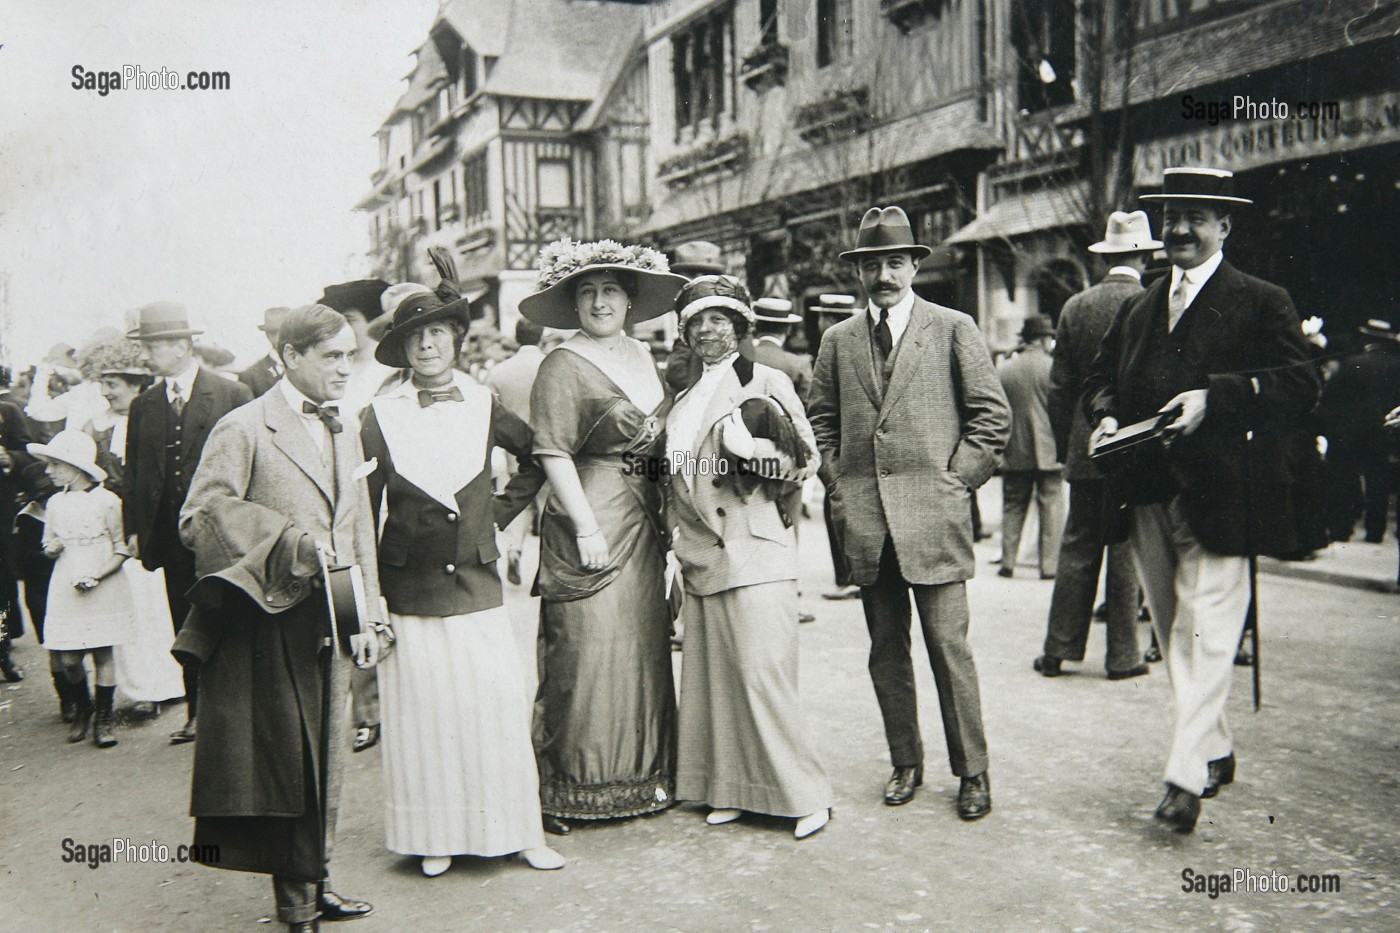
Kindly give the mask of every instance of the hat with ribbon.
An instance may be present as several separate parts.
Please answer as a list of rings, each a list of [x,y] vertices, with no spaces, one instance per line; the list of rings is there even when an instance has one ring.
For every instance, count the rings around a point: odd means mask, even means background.
[[[675,300],[675,306],[679,319],[679,338],[688,345],[687,327],[691,319],[699,312],[710,309],[719,309],[744,322],[744,328],[736,327],[737,336],[743,338],[751,329],[756,317],[751,305],[751,298],[745,285],[738,278],[727,275],[705,275],[693,279],[681,289]]]
[[[1104,239],[1089,246],[1088,251],[1099,254],[1117,254],[1160,249],[1165,244],[1152,238],[1149,218],[1145,211],[1139,210],[1131,212],[1113,211],[1108,218]]]
[[[435,321],[444,320],[456,320],[465,332],[470,325],[470,301],[466,297],[447,303],[432,292],[421,292],[412,294],[403,299],[395,310],[387,330],[375,349],[375,359],[382,364],[396,368],[406,368],[410,366],[404,344],[407,337],[413,330]]]
[[[1139,200],[1151,202],[1162,202],[1174,200],[1213,202],[1224,204],[1247,205],[1254,204],[1252,200],[1236,196],[1234,192],[1234,173],[1228,170],[1200,167],[1177,167],[1164,169],[1162,193],[1140,195]]]
[[[1357,329],[1363,335],[1396,341],[1400,341],[1400,334],[1392,323],[1383,319],[1369,319]]]
[[[31,443],[26,445],[27,452],[36,457],[61,462],[81,470],[99,484],[107,478],[107,472],[96,464],[97,449],[94,439],[85,432],[78,430],[64,430],[57,433],[47,444]]]
[[[625,246],[615,241],[577,242],[565,237],[542,248],[537,265],[539,276],[536,292],[521,300],[519,310],[524,317],[542,326],[560,329],[577,329],[580,325],[574,291],[575,281],[587,273],[612,271],[631,275],[637,286],[624,322],[628,325],[658,317],[670,311],[677,292],[687,283],[685,277],[671,273],[665,256],[657,250],[638,245]]]
[[[692,241],[678,245],[674,251],[674,258],[670,265],[671,271],[689,277],[695,277],[708,274],[721,274],[727,271],[720,247],[712,242],[704,241]]]
[[[1021,332],[1021,340],[1026,343],[1042,338],[1055,336],[1056,330],[1050,317],[1043,314],[1032,314],[1024,320]]]
[[[855,296],[836,293],[824,293],[818,296],[818,305],[812,309],[817,313],[848,315],[856,313],[857,309]]]
[[[258,325],[258,329],[266,334],[275,336],[289,313],[291,309],[287,307],[273,307],[265,310],[263,323]]]
[[[364,315],[367,321],[372,321],[385,313],[380,301],[382,294],[390,287],[388,282],[381,279],[365,279],[326,286],[322,295],[316,303],[333,309],[343,314],[352,311],[357,311]]]
[[[863,216],[858,231],[856,248],[839,253],[841,259],[850,262],[857,262],[867,254],[901,251],[911,253],[915,259],[923,259],[932,253],[931,248],[915,243],[908,217],[901,208],[893,206],[888,208],[872,207]]]
[[[153,302],[138,309],[136,317],[137,325],[126,333],[128,338],[138,340],[168,339],[198,335],[204,331],[190,328],[187,311],[184,305],[173,302]]]
[[[787,324],[800,323],[803,319],[802,315],[793,312],[793,303],[786,299],[770,297],[764,297],[753,302],[754,318],[756,322],[761,322],[779,324]]]

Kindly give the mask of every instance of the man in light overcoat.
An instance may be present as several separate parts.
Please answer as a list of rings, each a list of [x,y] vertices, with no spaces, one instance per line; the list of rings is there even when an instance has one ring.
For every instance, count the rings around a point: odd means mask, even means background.
[[[911,291],[918,264],[931,250],[914,242],[908,219],[900,208],[870,209],[861,222],[857,248],[840,254],[842,259],[855,263],[870,300],[868,308],[825,332],[815,369],[808,413],[822,457],[822,475],[832,495],[833,514],[855,583],[859,584],[871,641],[869,668],[882,713],[894,769],[885,791],[887,805],[908,804],[922,778],[923,752],[910,650],[910,590],[917,608],[938,691],[951,768],[961,779],[957,810],[963,819],[977,819],[990,811],[991,803],[977,673],[967,636],[969,622],[965,583],[974,573],[970,499],[998,465],[1009,431],[1009,407],[979,330],[970,316],[920,299]]]

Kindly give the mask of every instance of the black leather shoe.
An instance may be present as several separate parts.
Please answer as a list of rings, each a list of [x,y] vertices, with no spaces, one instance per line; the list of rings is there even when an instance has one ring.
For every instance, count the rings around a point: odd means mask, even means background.
[[[1174,831],[1183,834],[1192,832],[1200,814],[1200,798],[1196,795],[1168,782],[1166,794],[1154,813],[1154,818],[1166,825]]]
[[[898,766],[894,768],[885,790],[884,801],[887,806],[898,806],[906,804],[912,800],[915,794],[915,788],[922,785],[923,769],[922,765],[916,766]]]
[[[1221,787],[1234,782],[1236,760],[1232,751],[1229,755],[1219,759],[1211,760],[1208,764],[1208,782],[1201,795],[1204,800],[1217,796]]]
[[[352,747],[352,751],[358,753],[373,747],[377,744],[380,738],[380,723],[362,724],[357,726],[355,738]]]
[[[1162,661],[1163,658],[1159,647],[1154,643],[1144,654],[1144,661],[1148,663],[1156,663]]]
[[[318,933],[319,929],[319,923],[315,920],[287,924],[288,933]]]
[[[957,807],[960,818],[966,821],[976,820],[988,814],[992,808],[989,777],[985,771],[978,774],[964,777],[961,780]]]
[[[519,552],[513,552],[508,556],[507,569],[507,581],[511,584],[516,586],[521,585],[521,581],[520,562],[521,558]]]
[[[178,730],[170,735],[170,744],[172,745],[188,743],[196,740],[196,720],[192,718],[187,720],[183,726]]]
[[[1057,677],[1061,675],[1061,659],[1055,658],[1048,655],[1043,655],[1033,660],[1033,669],[1046,677]]]
[[[1150,669],[1147,663],[1144,663],[1131,668],[1119,671],[1107,671],[1107,679],[1114,681],[1128,679],[1146,675],[1150,673]]]
[[[1004,578],[1010,578],[1014,577],[1014,570],[1010,567],[1000,567],[997,572],[998,576]]]
[[[327,890],[322,893],[319,899],[320,919],[327,921],[341,921],[358,919],[370,915],[373,911],[373,906],[367,902],[343,898],[334,892]]]
[[[554,835],[564,836],[571,834],[571,827],[563,820],[550,814],[542,814],[542,821],[545,832]]]
[[[817,619],[813,613],[800,612],[798,614],[798,620],[799,624],[805,624],[814,622]]]

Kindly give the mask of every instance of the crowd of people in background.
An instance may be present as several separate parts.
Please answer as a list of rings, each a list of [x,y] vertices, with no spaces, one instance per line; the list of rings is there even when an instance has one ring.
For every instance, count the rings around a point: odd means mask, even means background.
[[[133,719],[182,699],[187,712],[170,743],[194,743],[197,839],[222,846],[222,866],[272,874],[281,921],[302,928],[372,910],[328,888],[341,752],[383,746],[387,847],[440,876],[457,856],[518,856],[536,870],[564,867],[544,836],[569,834],[576,822],[641,816],[693,801],[716,826],[756,813],[793,819],[798,840],[828,825],[833,795],[797,693],[797,534],[807,489],[821,490],[838,589],[830,598],[860,597],[871,640],[869,670],[891,755],[885,804],[907,805],[923,782],[924,754],[909,645],[913,605],[936,681],[958,816],[977,821],[993,808],[977,671],[967,642],[977,488],[998,472],[1003,496],[1000,577],[1015,578],[1030,502],[1036,501],[1038,578],[1053,586],[1044,645],[1032,667],[1048,678],[1083,660],[1095,613],[1107,621],[1106,678],[1142,678],[1166,654],[1177,713],[1158,820],[1184,833],[1236,770],[1223,704],[1252,599],[1246,556],[1304,559],[1363,524],[1366,541],[1384,539],[1395,479],[1400,397],[1400,332],[1390,321],[1367,321],[1356,353],[1329,352],[1318,320],[1301,322],[1282,291],[1238,272],[1220,257],[1241,199],[1218,170],[1169,170],[1161,241],[1144,212],[1114,212],[1094,252],[1109,274],[1050,317],[1028,317],[1019,349],[995,364],[973,319],[913,293],[922,247],[899,208],[870,209],[845,259],[870,297],[824,334],[815,360],[785,348],[789,328],[804,321],[787,295],[752,295],[713,243],[684,244],[673,262],[649,247],[559,240],[540,254],[540,278],[509,338],[494,330],[480,293],[458,281],[450,258],[436,254],[437,286],[368,279],[330,285],[313,304],[264,312],[268,355],[235,372],[230,354],[199,342],[183,305],[159,301],[7,378],[0,404],[0,522],[4,522],[0,675],[23,679],[10,648],[28,620],[45,650],[67,742],[117,746],[116,693],[129,697]],[[314,634],[336,619],[317,596],[333,562],[360,565],[367,601],[362,627],[341,653]],[[535,698],[512,633],[505,593],[528,584],[540,600]],[[1089,453],[1138,420],[1155,418],[1166,445],[1122,468]],[[628,332],[671,313],[680,336],[660,353]],[[233,657],[262,660],[275,649],[287,663],[254,689]],[[1168,277],[1143,282],[1161,249],[1173,263]],[[538,576],[524,579],[527,546],[538,538]],[[1144,657],[1136,623],[1148,616],[1156,631]],[[678,700],[672,645],[684,648]],[[260,762],[253,731],[279,761]]]

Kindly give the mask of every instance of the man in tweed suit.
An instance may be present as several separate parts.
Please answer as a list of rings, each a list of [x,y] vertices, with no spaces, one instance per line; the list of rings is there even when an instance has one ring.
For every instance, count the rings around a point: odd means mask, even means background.
[[[834,519],[861,594],[871,639],[869,668],[883,717],[894,770],[886,787],[885,802],[893,807],[910,801],[922,780],[923,754],[911,657],[909,592],[911,588],[937,686],[951,767],[961,779],[957,811],[964,820],[977,819],[990,811],[991,803],[977,673],[967,638],[968,620],[965,581],[975,572],[969,498],[997,466],[1009,433],[1009,407],[976,324],[965,314],[921,300],[911,292],[918,264],[931,250],[915,243],[907,217],[900,208],[870,209],[862,220],[856,248],[840,255],[856,265],[869,299],[868,309],[827,330],[819,350],[808,411],[822,458],[822,477],[831,493]]]
[[[1069,510],[1061,546],[1058,571],[1051,602],[1043,655],[1034,661],[1034,669],[1047,677],[1060,676],[1062,661],[1083,661],[1100,571],[1107,550],[1107,647],[1106,668],[1109,679],[1120,680],[1149,673],[1139,654],[1136,627],[1138,613],[1136,572],[1126,543],[1107,545],[1104,515],[1105,479],[1088,455],[1089,426],[1080,408],[1081,386],[1106,332],[1123,303],[1144,291],[1140,280],[1153,252],[1163,244],[1153,238],[1146,212],[1115,212],[1109,217],[1105,238],[1088,249],[1111,258],[1112,265],[1103,281],[1070,298],[1061,311],[1056,339],[1048,407],[1060,461],[1065,463],[1065,478],[1070,484]]]

